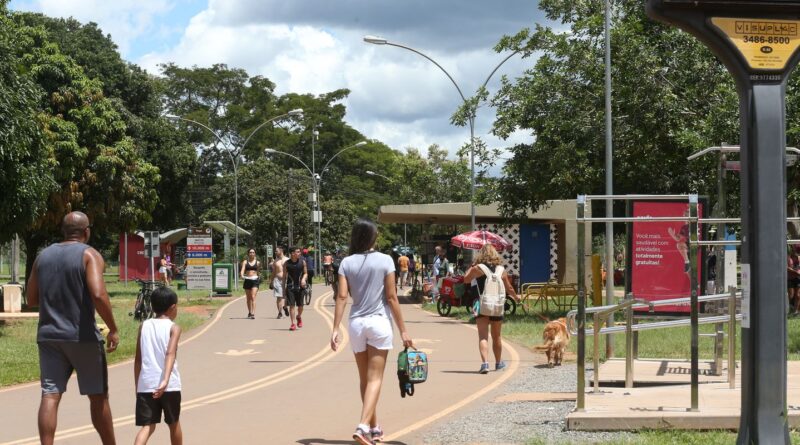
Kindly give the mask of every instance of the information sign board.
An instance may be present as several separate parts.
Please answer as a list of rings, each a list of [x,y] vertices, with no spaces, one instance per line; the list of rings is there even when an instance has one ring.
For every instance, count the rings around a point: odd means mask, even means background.
[[[202,227],[189,227],[187,237],[186,272],[187,289],[212,290],[212,244],[211,227]]]
[[[662,222],[636,222],[632,224],[631,243],[631,291],[636,298],[652,301],[688,297],[691,291],[689,245],[689,222],[664,221]],[[684,202],[646,201],[635,201],[633,205],[633,217],[679,217],[688,216],[688,204]],[[690,312],[691,305],[658,306],[655,312]],[[698,211],[702,215],[702,204],[698,204]],[[698,282],[700,282],[700,268],[698,268]],[[700,261],[701,256],[699,252],[696,261]]]

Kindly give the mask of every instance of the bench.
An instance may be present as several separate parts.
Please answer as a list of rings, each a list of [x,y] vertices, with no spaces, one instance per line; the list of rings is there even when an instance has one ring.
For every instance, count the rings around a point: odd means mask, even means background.
[[[556,308],[563,311],[571,309],[576,305],[578,291],[576,283],[568,283],[562,284],[551,282],[546,283],[525,283],[522,288],[523,300],[522,305],[524,313],[533,312],[535,306],[540,305],[540,312],[548,312],[550,301],[554,304]]]

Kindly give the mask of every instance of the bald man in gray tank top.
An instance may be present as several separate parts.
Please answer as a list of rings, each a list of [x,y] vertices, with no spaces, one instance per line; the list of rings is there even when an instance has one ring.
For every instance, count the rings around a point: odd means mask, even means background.
[[[61,221],[64,241],[51,245],[42,251],[35,260],[27,286],[28,306],[39,306],[39,322],[37,336],[39,351],[42,395],[38,416],[38,425],[41,444],[48,445],[53,443],[57,422],[58,406],[72,372],[76,370],[79,392],[89,397],[92,422],[104,445],[115,444],[113,421],[108,400],[107,366],[103,338],[95,323],[95,310],[109,328],[106,351],[113,353],[120,341],[107,291],[103,280],[104,260],[98,252],[86,244],[92,234],[88,217],[80,212],[71,212]]]

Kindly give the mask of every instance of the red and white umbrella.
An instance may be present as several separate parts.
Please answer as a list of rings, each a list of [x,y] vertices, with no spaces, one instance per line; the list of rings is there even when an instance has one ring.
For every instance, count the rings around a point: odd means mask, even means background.
[[[491,244],[499,252],[506,250],[510,251],[513,247],[513,245],[502,237],[494,233],[484,230],[478,230],[457,235],[451,238],[451,244],[457,247],[472,250],[479,250],[484,244]]]

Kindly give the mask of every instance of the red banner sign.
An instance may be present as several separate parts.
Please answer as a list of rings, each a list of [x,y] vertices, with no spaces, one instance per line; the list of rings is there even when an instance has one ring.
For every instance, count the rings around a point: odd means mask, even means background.
[[[663,222],[637,222],[632,224],[630,265],[631,269],[631,290],[635,298],[650,301],[687,297],[691,294],[690,273],[691,267],[689,255],[689,222],[665,221]],[[633,202],[633,217],[680,217],[689,215],[689,204],[685,202],[669,202],[658,201],[654,202]],[[659,306],[655,309],[659,312],[690,312],[690,305]],[[698,283],[700,283],[701,267],[698,267]],[[698,205],[698,213],[702,216],[702,205]],[[698,266],[700,265],[700,253],[698,249]]]

